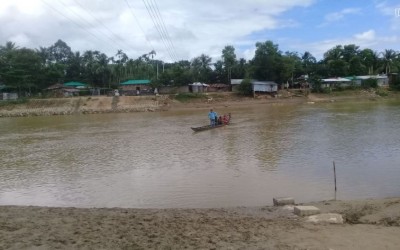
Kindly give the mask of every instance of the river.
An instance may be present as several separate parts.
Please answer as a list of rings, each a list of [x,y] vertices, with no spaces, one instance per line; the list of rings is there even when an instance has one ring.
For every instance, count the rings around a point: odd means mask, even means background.
[[[233,123],[226,127],[195,133],[189,128],[207,123],[207,110],[186,110],[159,112],[8,118],[0,118],[0,205],[24,205],[90,207],[173,208],[202,208],[270,205],[274,196],[294,197],[297,203],[320,200],[375,198],[400,196],[400,102],[371,102],[360,103],[336,103],[289,105],[285,103],[236,108],[215,108],[220,114],[232,111]],[[337,178],[337,194],[334,190],[333,160],[335,161]]]

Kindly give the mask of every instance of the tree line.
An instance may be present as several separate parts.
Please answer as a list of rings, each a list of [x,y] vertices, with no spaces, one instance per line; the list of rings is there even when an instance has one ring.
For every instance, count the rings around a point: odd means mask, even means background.
[[[190,60],[185,60],[169,63],[155,59],[156,51],[151,51],[135,59],[130,57],[120,49],[111,57],[97,50],[88,50],[82,53],[74,51],[63,40],[59,40],[49,47],[41,47],[37,49],[21,48],[14,43],[10,41],[0,47],[0,87],[21,92],[27,92],[32,93],[39,92],[53,84],[71,81],[79,81],[87,83],[94,87],[105,88],[116,88],[120,82],[131,79],[149,79],[154,87],[169,85],[174,86],[182,86],[192,82],[221,83],[229,84],[231,79],[252,79],[274,81],[278,83],[288,83],[293,84],[299,76],[304,75],[321,78],[342,76],[365,75],[398,72],[400,68],[400,53],[389,48],[379,52],[367,48],[363,49],[354,44],[344,45],[338,45],[325,52],[323,58],[319,61],[309,52],[300,53],[287,51],[283,52],[271,41],[259,42],[255,44],[255,56],[251,59],[237,58],[234,47],[230,45],[225,46],[221,52],[221,58],[214,63],[209,55],[203,54]]]

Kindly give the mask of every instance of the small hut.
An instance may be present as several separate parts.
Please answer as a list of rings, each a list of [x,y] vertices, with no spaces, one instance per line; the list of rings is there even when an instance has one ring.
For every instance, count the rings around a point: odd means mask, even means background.
[[[125,95],[139,95],[143,93],[149,93],[151,89],[150,84],[150,80],[127,80],[127,81],[120,83],[122,92]]]
[[[189,92],[194,93],[198,93],[207,92],[208,90],[209,85],[204,83],[199,82],[195,82],[191,84],[189,84]]]
[[[227,84],[224,84],[218,83],[216,84],[210,84],[208,88],[208,92],[226,92],[231,90],[231,86]]]

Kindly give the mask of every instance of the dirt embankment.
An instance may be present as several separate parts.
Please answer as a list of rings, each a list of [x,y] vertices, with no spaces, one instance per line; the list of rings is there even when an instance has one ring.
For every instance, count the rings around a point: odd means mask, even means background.
[[[30,99],[25,102],[0,106],[0,117],[31,116],[62,115],[78,114],[99,113],[122,112],[139,112],[164,110],[168,105],[168,96],[122,96],[118,97],[96,96],[90,97],[57,98],[45,99]]]
[[[130,96],[110,97],[102,96],[44,99],[31,99],[26,102],[17,104],[0,105],[0,117],[21,116],[63,115],[74,114],[106,113],[115,112],[133,112],[164,111],[172,109],[191,109],[215,107],[236,107],[252,105],[260,105],[277,103],[286,104],[347,101],[373,101],[389,99],[400,99],[400,94],[395,92],[385,92],[384,96],[380,95],[375,91],[352,91],[334,92],[330,94],[312,94],[308,91],[296,90],[284,90],[278,92],[276,96],[266,95],[258,95],[254,97],[244,97],[231,92],[221,93],[207,93],[201,98],[195,98],[184,101],[175,100],[174,95],[147,96]]]
[[[210,209],[171,209],[75,208],[26,207],[8,206],[0,206],[0,249],[336,249],[398,249],[400,242],[400,198],[353,201],[326,201],[307,204],[320,208],[322,213],[341,213],[344,218],[344,224],[337,224],[308,222],[306,217],[298,217],[287,207],[269,207]]]

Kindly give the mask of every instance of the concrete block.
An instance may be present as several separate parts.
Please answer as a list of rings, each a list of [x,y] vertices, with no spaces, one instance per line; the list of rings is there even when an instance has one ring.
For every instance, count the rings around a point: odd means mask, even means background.
[[[274,206],[279,206],[290,205],[294,205],[295,203],[294,198],[290,197],[276,197],[278,198],[273,198],[273,202]]]
[[[320,214],[309,216],[306,221],[308,222],[317,223],[324,223],[339,224],[343,224],[343,219],[342,215],[335,213],[328,213],[324,214]]]
[[[306,216],[318,214],[320,213],[320,211],[317,207],[313,206],[295,206],[294,209],[294,214],[298,215],[299,216]]]

